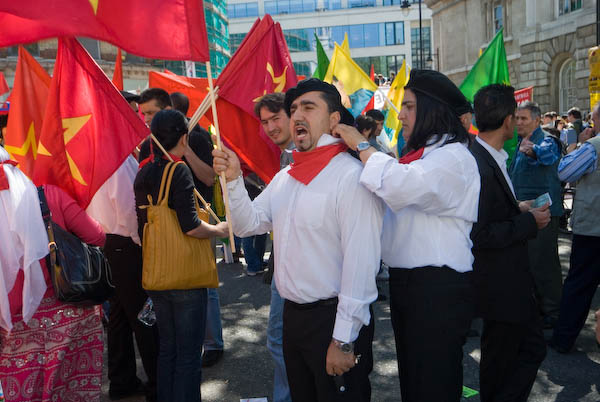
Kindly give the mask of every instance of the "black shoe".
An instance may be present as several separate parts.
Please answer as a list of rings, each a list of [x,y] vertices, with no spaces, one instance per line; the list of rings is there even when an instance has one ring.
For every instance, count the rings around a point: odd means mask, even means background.
[[[131,396],[138,395],[144,395],[146,390],[145,391],[145,386],[142,381],[138,379],[137,384],[127,389],[116,389],[109,388],[109,398],[112,400],[118,400],[127,398]]]
[[[222,358],[223,354],[223,350],[208,350],[203,353],[202,358],[202,367],[209,367],[213,366]]]

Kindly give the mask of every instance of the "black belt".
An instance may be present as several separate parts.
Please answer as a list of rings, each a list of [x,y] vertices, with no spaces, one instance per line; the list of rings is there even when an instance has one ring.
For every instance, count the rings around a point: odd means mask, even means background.
[[[334,298],[324,299],[309,303],[296,303],[292,301],[286,299],[285,302],[291,307],[298,310],[307,310],[316,308],[320,307],[333,306],[337,305],[338,301],[338,297],[332,297]]]

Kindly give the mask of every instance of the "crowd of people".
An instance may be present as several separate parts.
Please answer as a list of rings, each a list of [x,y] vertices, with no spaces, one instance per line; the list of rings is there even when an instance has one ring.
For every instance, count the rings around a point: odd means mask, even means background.
[[[185,258],[165,260],[165,249],[148,242],[149,226],[157,217],[153,207],[166,205],[176,226],[158,234],[184,240],[166,242],[175,250],[185,242],[203,241],[211,251],[191,262],[200,267],[215,265],[215,239],[228,237],[228,223],[209,220],[194,195],[212,201],[216,173],[225,175],[232,229],[241,240],[249,276],[265,274],[263,256],[268,232],[274,242],[269,262],[271,295],[266,345],[274,360],[273,397],[275,402],[370,401],[373,363],[374,318],[372,304],[378,299],[377,274],[388,267],[390,304],[402,402],[459,401],[463,390],[463,348],[474,318],[482,317],[480,379],[481,401],[527,401],[547,349],[543,329],[554,331],[549,345],[562,354],[571,351],[584,324],[600,279],[600,215],[595,212],[599,201],[600,104],[585,122],[579,109],[570,109],[565,123],[552,111],[543,115],[535,102],[516,103],[512,86],[494,84],[479,89],[472,105],[445,75],[432,70],[411,70],[399,116],[405,145],[398,156],[376,141],[385,121],[382,111],[370,110],[356,118],[344,107],[336,87],[315,78],[303,80],[285,93],[269,93],[256,101],[254,111],[265,133],[281,151],[280,170],[266,186],[256,175],[244,175],[238,156],[225,146],[216,150],[208,132],[198,125],[188,132],[188,98],[153,87],[137,96],[123,91],[126,102],[143,116],[152,133],[98,191],[85,211],[57,186],[36,189],[0,146],[0,240],[14,247],[1,247],[0,260],[4,284],[0,312],[0,382],[9,401],[99,400],[103,362],[102,312],[99,306],[73,306],[56,299],[46,261],[48,245],[37,192],[44,192],[54,222],[87,243],[102,246],[111,267],[115,288],[106,317],[109,395],[113,400],[144,392],[147,401],[199,402],[202,367],[212,366],[224,355],[218,290],[183,276],[183,285],[150,286],[149,261],[162,261],[163,276],[181,276]],[[558,236],[564,214],[563,199],[567,187],[574,196],[569,226],[573,234],[570,270],[563,284],[558,251]],[[157,325],[147,326],[137,316],[151,298]],[[135,341],[148,380],[145,384],[136,376]],[[519,143],[511,156],[503,149],[517,131]],[[477,137],[468,132],[473,121],[479,130]]]

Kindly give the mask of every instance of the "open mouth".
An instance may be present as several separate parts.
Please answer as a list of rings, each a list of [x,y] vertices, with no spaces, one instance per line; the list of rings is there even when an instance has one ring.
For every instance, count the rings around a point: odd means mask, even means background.
[[[294,132],[296,139],[300,140],[308,136],[308,131],[306,127],[302,125],[296,125],[294,129]]]

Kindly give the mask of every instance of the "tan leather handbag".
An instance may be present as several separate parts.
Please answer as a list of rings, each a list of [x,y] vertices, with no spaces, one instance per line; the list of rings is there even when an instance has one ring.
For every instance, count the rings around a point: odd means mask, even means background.
[[[186,235],[181,229],[175,210],[168,207],[168,200],[173,174],[177,165],[184,162],[169,162],[163,172],[157,203],[153,205],[152,196],[148,195],[149,205],[141,207],[147,209],[147,222],[144,227],[143,238],[143,266],[142,285],[145,290],[165,290],[207,288],[217,288],[219,283],[214,256],[209,238],[201,239]],[[196,208],[200,219],[208,223],[208,214],[205,210],[200,208],[196,199]]]

